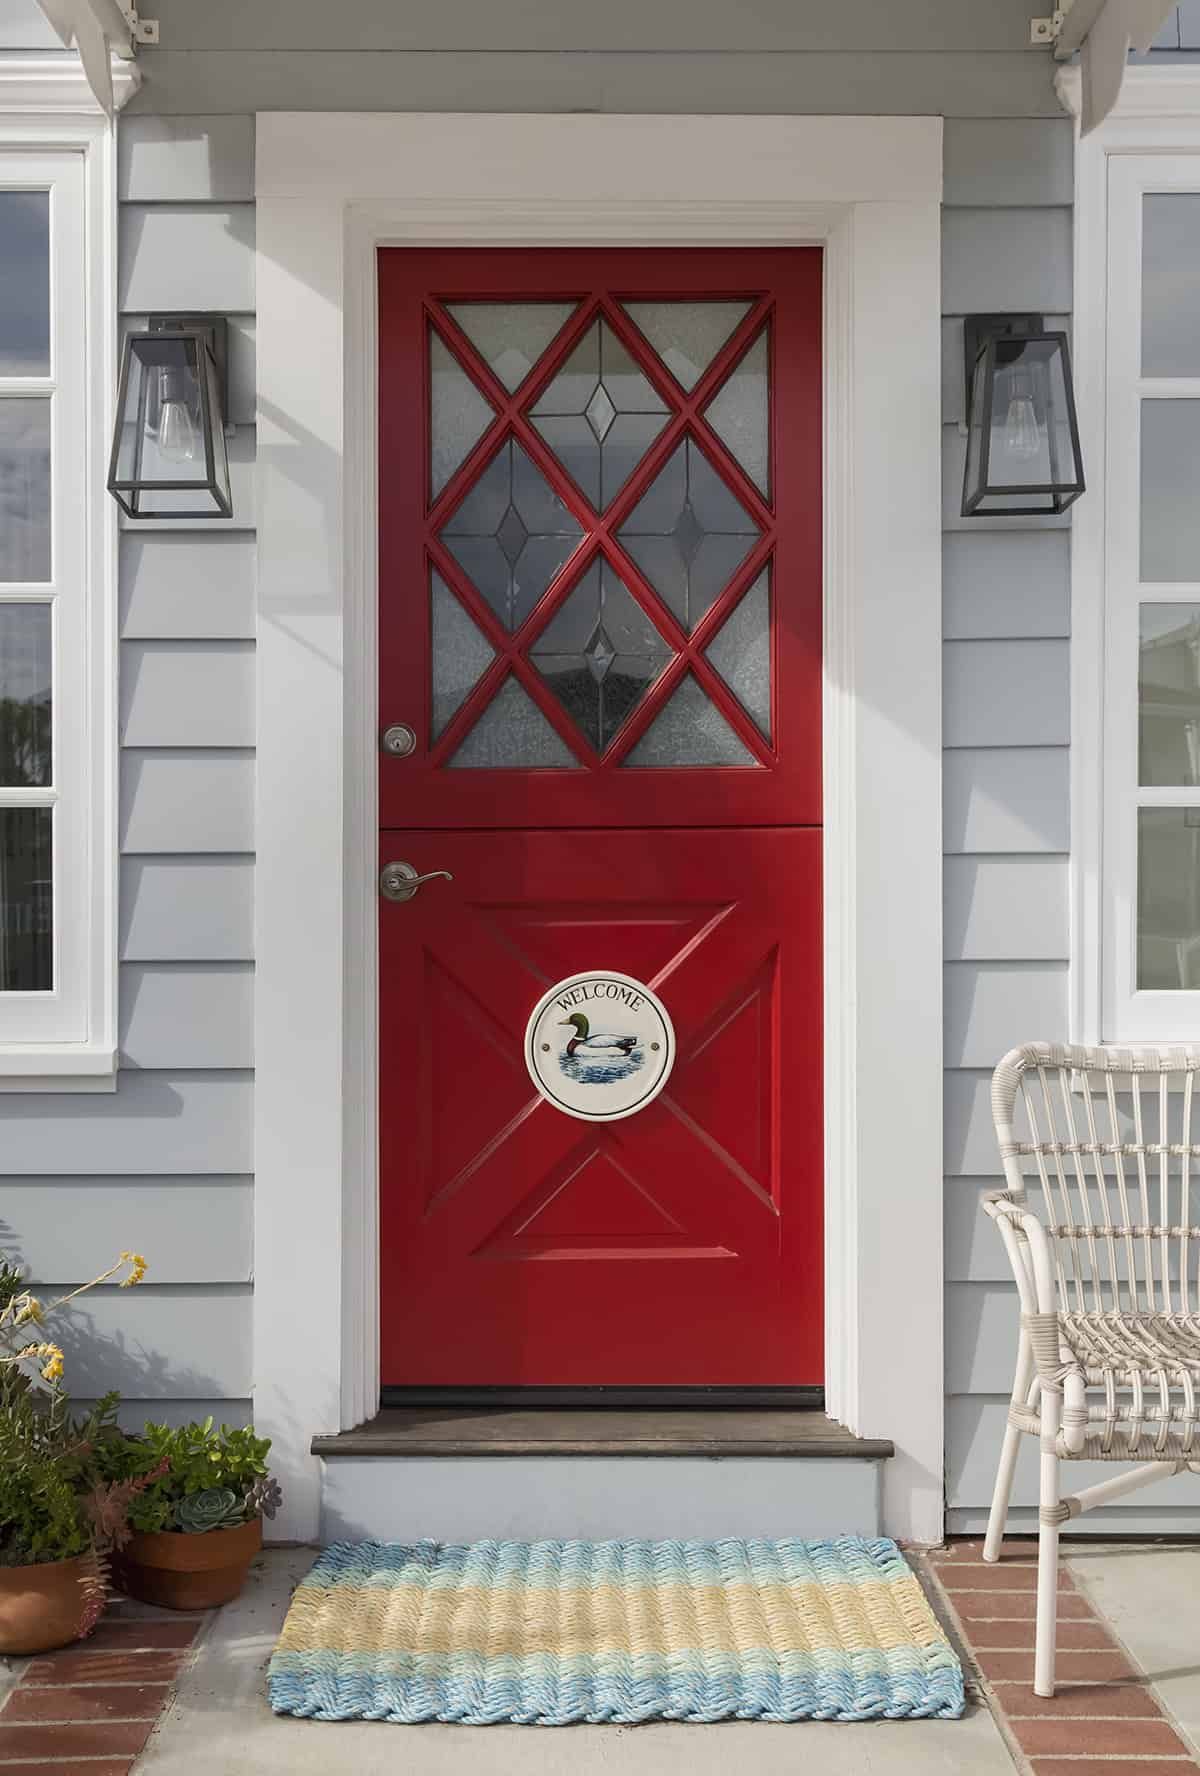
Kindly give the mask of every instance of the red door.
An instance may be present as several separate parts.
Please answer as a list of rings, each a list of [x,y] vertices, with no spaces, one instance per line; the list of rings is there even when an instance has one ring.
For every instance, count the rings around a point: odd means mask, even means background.
[[[821,1382],[821,883],[820,256],[816,250],[394,250],[380,252],[380,706],[384,724],[411,728],[412,750],[381,760],[381,862],[448,871],[401,905],[380,901],[382,1370],[387,1387],[802,1386]],[[619,972],[651,986],[673,1019],[678,1057],[663,1094],[621,1121],[581,1122],[536,1095],[524,1066],[525,1022],[550,985],[585,969]]]

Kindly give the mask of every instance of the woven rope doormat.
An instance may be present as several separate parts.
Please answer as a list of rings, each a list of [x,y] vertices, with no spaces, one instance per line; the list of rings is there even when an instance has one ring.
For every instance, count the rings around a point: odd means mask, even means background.
[[[777,1540],[554,1542],[481,1542],[470,1545],[343,1543],[326,1550],[296,1592],[269,1668],[269,1699],[275,1712],[319,1719],[562,1725],[580,1722],[636,1723],[654,1719],[707,1722],[731,1718],[777,1721],[958,1716],[964,1707],[962,1669],[894,1542],[848,1537],[827,1541]]]

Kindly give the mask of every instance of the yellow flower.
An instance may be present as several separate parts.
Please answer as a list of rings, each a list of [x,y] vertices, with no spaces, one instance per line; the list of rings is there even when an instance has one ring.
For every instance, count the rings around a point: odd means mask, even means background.
[[[119,1286],[125,1288],[133,1286],[142,1280],[147,1270],[146,1260],[141,1254],[130,1251],[122,1251],[120,1255],[122,1261],[129,1263],[132,1267],[128,1276],[122,1280]]]
[[[46,1348],[52,1353],[50,1358],[41,1371],[44,1379],[53,1382],[63,1375],[64,1366],[63,1352],[57,1347],[52,1345]]]

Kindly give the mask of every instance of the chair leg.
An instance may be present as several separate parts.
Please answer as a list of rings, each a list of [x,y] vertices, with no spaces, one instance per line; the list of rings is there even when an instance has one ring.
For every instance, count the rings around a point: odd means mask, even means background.
[[[983,1561],[993,1563],[999,1560],[1020,1444],[1023,1433],[1009,1424],[1005,1432],[983,1550]],[[1026,1404],[1032,1382],[1033,1354],[1023,1338],[1011,1397],[1013,1406]]]
[[[1047,1389],[1042,1393],[1039,1507],[1039,1543],[1034,1690],[1038,1696],[1049,1698],[1055,1695],[1055,1665],[1058,1555],[1060,1527],[1057,1517],[1059,1501],[1059,1458],[1056,1446],[1062,1396]]]

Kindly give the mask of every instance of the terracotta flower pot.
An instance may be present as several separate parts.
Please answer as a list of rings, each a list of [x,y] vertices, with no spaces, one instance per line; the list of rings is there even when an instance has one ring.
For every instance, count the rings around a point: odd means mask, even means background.
[[[0,1655],[33,1654],[59,1648],[81,1639],[92,1630],[104,1609],[105,1592],[95,1554],[89,1553],[72,1559],[15,1567],[0,1567]]]
[[[164,1607],[185,1610],[209,1608],[232,1600],[241,1591],[250,1563],[263,1544],[261,1518],[255,1518],[234,1527],[193,1534],[176,1531],[134,1534],[126,1546],[112,1557],[113,1578],[120,1589],[133,1598]]]

